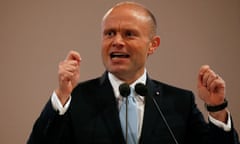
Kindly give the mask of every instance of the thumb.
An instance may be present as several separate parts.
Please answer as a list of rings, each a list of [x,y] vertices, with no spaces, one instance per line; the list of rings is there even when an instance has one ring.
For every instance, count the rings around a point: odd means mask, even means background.
[[[81,57],[79,53],[77,51],[73,51],[73,50],[69,52],[66,58],[66,60],[75,60],[79,62],[81,61]]]
[[[210,66],[208,65],[202,65],[200,68],[198,75],[198,80],[197,85],[199,89],[201,86],[203,86],[203,77],[206,71],[207,72],[210,68]]]

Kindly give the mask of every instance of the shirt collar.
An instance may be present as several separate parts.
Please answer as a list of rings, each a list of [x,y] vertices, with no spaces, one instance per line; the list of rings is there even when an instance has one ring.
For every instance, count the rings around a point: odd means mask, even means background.
[[[122,81],[115,76],[111,73],[109,71],[108,76],[108,77],[113,88],[114,94],[116,98],[119,98],[120,96],[119,90],[119,86],[123,83],[125,82],[123,81]],[[147,74],[146,69],[144,69],[144,73],[135,81],[129,86],[133,88],[134,88],[135,84],[140,83],[146,84]]]

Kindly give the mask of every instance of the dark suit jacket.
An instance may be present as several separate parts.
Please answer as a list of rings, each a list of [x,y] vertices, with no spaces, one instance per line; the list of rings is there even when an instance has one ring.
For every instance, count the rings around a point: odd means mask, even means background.
[[[105,73],[102,77],[81,83],[76,87],[72,93],[72,97],[71,104],[67,112],[62,117],[53,109],[50,100],[46,105],[44,109],[34,126],[30,137],[27,144],[68,144],[72,143],[77,144],[125,144],[118,114],[117,102],[113,92],[113,90],[108,78],[107,73]],[[230,132],[226,132],[210,123],[206,123],[201,113],[196,106],[193,93],[189,91],[170,86],[148,78],[147,81],[147,85],[149,92],[147,97],[145,97],[145,109],[141,136],[139,144],[173,144],[175,143],[166,125],[157,110],[153,102],[152,97],[155,98],[177,140],[179,144],[222,144],[229,144],[238,143],[238,137],[233,128]]]

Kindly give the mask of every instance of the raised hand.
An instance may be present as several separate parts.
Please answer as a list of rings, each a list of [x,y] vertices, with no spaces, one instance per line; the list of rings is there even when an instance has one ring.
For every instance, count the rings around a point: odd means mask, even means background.
[[[226,89],[225,82],[222,78],[218,75],[207,65],[203,65],[200,69],[199,71],[198,78],[198,85],[197,83],[198,90],[198,94],[201,99],[208,105],[212,106],[216,106],[224,103]],[[222,121],[225,122],[226,122],[227,114],[226,109],[223,109],[223,110],[216,112],[210,112],[210,116],[211,115],[217,119]]]
[[[200,69],[198,77],[198,90],[200,98],[206,103],[210,105],[218,105],[224,102],[225,94],[225,83],[223,79],[218,75],[207,65],[203,65]]]
[[[81,58],[79,53],[75,51],[70,51],[67,56],[65,60],[59,63],[58,70],[58,74],[59,86],[55,91],[58,97],[62,104],[63,105],[67,102],[73,89],[77,84],[79,80],[80,76],[80,66]]]

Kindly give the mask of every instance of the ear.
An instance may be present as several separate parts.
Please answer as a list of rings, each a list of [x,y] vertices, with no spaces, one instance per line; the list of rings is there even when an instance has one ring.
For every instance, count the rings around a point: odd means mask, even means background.
[[[151,41],[150,44],[148,51],[148,55],[149,55],[153,54],[155,50],[159,47],[160,43],[160,37],[158,36],[154,36]]]

